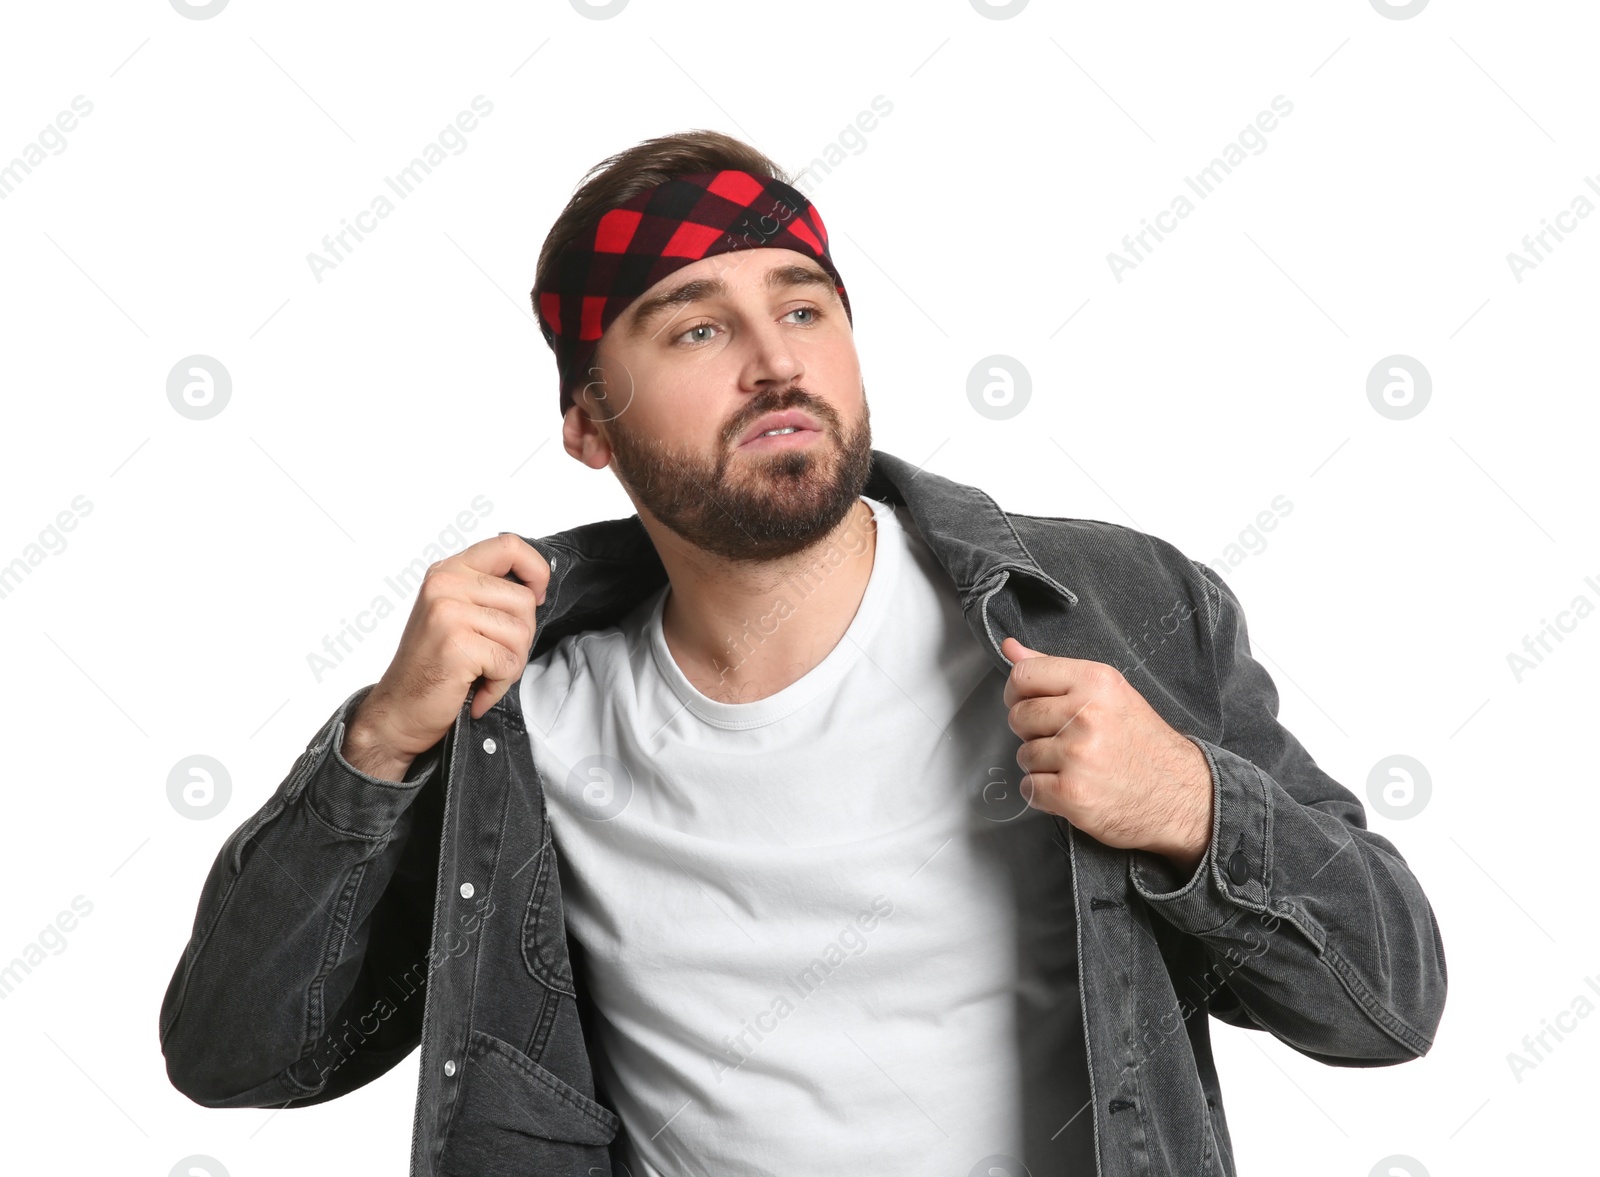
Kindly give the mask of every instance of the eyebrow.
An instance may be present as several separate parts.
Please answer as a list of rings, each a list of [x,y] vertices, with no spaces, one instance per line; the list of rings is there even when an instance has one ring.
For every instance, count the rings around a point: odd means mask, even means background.
[[[627,335],[637,339],[653,320],[666,310],[715,297],[725,297],[728,293],[728,286],[721,278],[713,277],[692,280],[640,301],[632,312]],[[765,285],[769,292],[795,286],[816,285],[836,293],[833,280],[819,268],[798,264],[789,264],[773,268],[766,274]]]

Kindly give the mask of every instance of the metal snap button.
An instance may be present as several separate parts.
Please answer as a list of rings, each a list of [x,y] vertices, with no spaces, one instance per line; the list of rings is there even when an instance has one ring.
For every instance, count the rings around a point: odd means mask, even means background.
[[[463,899],[470,899],[474,894],[474,886],[469,881],[460,885],[460,894]]]
[[[492,754],[496,751],[497,746],[494,738],[485,738],[482,745],[483,749],[485,753]]]
[[[449,1077],[454,1075],[456,1070],[456,1063],[452,1060],[446,1060],[443,1067],[445,1075]]]
[[[1229,876],[1235,884],[1244,884],[1250,876],[1250,866],[1242,851],[1235,851],[1229,859],[1227,865]]]

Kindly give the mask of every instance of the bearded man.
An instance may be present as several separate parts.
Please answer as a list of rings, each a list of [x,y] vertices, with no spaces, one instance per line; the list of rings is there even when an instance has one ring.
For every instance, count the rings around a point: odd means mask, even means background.
[[[161,1014],[162,1042],[173,1084],[205,1106],[304,1106],[353,1091],[422,1045],[411,1174],[423,1175],[793,1173],[1231,1175],[1236,1172],[1209,1036],[1209,1019],[1267,1033],[1329,1066],[1385,1066],[1427,1053],[1447,992],[1442,939],[1424,892],[1391,841],[1366,829],[1363,808],[1277,720],[1277,691],[1251,652],[1239,599],[1215,573],[1159,538],[1099,521],[1009,514],[983,492],[874,449],[851,308],[819,211],[758,151],[701,131],[643,142],[594,168],[556,221],[539,259],[532,300],[557,362],[564,448],[586,467],[612,470],[637,513],[529,540],[507,534],[475,544],[429,569],[392,664],[330,717],[274,796],[219,853]]]

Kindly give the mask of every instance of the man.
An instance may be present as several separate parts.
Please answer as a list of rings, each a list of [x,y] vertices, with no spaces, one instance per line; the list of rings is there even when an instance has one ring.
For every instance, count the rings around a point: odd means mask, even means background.
[[[532,296],[558,364],[567,453],[616,474],[638,513],[535,540],[488,539],[430,568],[390,668],[330,717],[272,799],[223,846],[161,1012],[162,1044],[173,1084],[205,1106],[304,1106],[348,1093],[422,1045],[412,1177],[538,1173],[1234,1174],[1206,1016],[1273,1035],[1331,1066],[1391,1065],[1427,1053],[1446,998],[1443,947],[1427,898],[1391,842],[1365,829],[1363,809],[1276,720],[1277,692],[1250,652],[1240,603],[1217,576],[1160,539],[1106,523],[1006,514],[984,494],[873,449],[850,308],[819,213],[764,156],[726,136],[698,133],[647,141],[592,171],[546,240]]]

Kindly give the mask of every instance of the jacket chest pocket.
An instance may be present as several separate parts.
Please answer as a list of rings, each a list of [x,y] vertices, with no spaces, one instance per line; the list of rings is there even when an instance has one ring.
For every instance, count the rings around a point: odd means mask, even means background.
[[[547,836],[534,867],[534,879],[524,917],[522,933],[522,950],[525,963],[531,975],[548,987],[575,997],[573,976],[568,955],[559,881],[554,844]]]
[[[472,1029],[455,1110],[447,1130],[439,1168],[439,1177],[611,1177],[608,1147],[621,1125],[616,1113],[584,1095],[502,1039]]]

